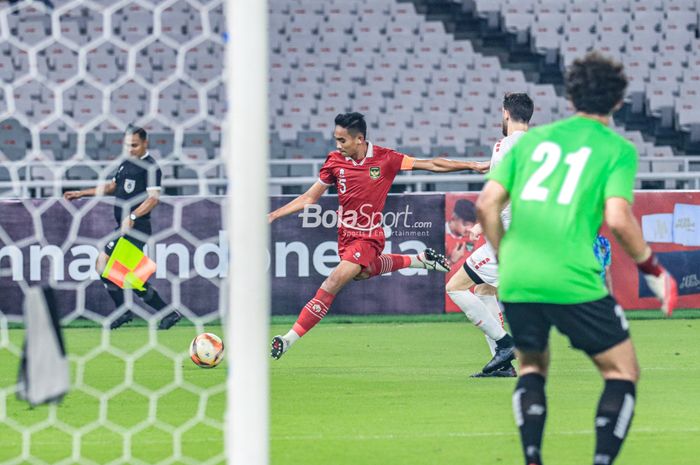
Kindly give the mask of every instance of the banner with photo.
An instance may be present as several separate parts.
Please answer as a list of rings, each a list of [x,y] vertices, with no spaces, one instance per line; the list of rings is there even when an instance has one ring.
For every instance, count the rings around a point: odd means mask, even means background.
[[[679,288],[679,308],[700,308],[700,192],[682,192],[678,191],[660,192],[646,192],[640,191],[635,193],[634,213],[642,226],[645,239],[659,256],[660,260],[677,279]],[[464,263],[473,250],[484,243],[483,235],[476,239],[470,238],[468,231],[476,220],[474,204],[479,193],[447,193],[445,197],[445,244],[446,256],[452,261],[452,270],[446,277],[446,282]],[[654,299],[644,281],[640,280],[634,263],[614,239],[607,226],[603,225],[601,233],[610,240],[612,252],[611,270],[613,294],[624,309],[643,309],[658,308],[658,301]],[[446,312],[460,311],[446,295]]]
[[[300,213],[280,219],[272,224],[270,251],[271,257],[272,301],[273,314],[297,314],[313,295],[339,261],[337,253],[337,235],[338,205],[336,196],[323,196],[318,205],[312,205]],[[338,294],[331,310],[331,314],[388,314],[393,313],[416,314],[444,312],[444,273],[415,269],[405,269],[393,273],[351,283]],[[412,195],[389,195],[381,218],[386,238],[384,253],[407,254],[416,254],[429,247],[442,251],[444,194],[416,194]],[[271,202],[271,209],[277,208],[294,197],[274,197]]]
[[[455,272],[460,268],[475,249],[485,243],[484,236],[472,237],[470,231],[477,222],[475,203],[479,193],[470,192],[466,193],[445,193],[445,254],[451,265],[451,270],[445,277],[445,285]],[[461,311],[445,293],[445,312],[457,312]]]
[[[10,200],[0,202],[0,285],[0,311],[14,319],[20,318],[26,286],[50,282],[56,289],[56,300],[62,318],[108,315],[115,309],[94,268],[95,261],[116,228],[111,198],[81,200],[70,202],[55,198],[38,200]],[[181,307],[198,315],[212,314],[223,308],[221,287],[228,272],[228,240],[222,224],[223,197],[164,197],[152,214],[153,233],[147,244],[146,252],[156,262],[157,271],[150,281],[167,303],[178,297]],[[337,201],[336,196],[324,196],[319,204],[273,223],[269,263],[272,280],[272,303],[274,314],[296,314],[313,295],[338,262],[336,237]],[[392,274],[352,283],[337,297],[332,313],[359,314],[382,313],[440,313],[444,311],[444,274],[425,270],[407,269]],[[387,240],[384,252],[414,254],[429,246],[442,251],[444,195],[389,195],[382,219]],[[289,201],[293,197],[273,197],[270,202],[273,208]],[[265,290],[250,290],[252,298]],[[245,260],[244,248],[239,256]]]
[[[651,192],[637,191],[635,195],[633,211],[642,226],[644,238],[658,255],[660,261],[677,280],[679,288],[679,308],[700,308],[700,191],[657,191]],[[601,231],[611,240],[612,252],[612,264],[613,294],[624,309],[641,309],[658,308],[658,301],[652,297],[646,284],[637,271],[634,263],[624,252],[605,226]]]
[[[71,203],[54,198],[38,200],[7,200],[0,203],[0,311],[19,321],[25,290],[31,285],[50,283],[56,288],[56,298],[62,318],[110,314],[114,309],[94,269],[95,260],[116,227],[110,198],[79,200]],[[386,234],[385,253],[416,254],[428,246],[444,252],[453,265],[451,274],[410,269],[349,284],[337,297],[332,310],[335,314],[437,313],[459,311],[443,290],[451,275],[483,241],[483,237],[470,238],[468,231],[476,221],[474,204],[478,193],[389,195],[381,220]],[[224,293],[220,291],[228,272],[229,245],[222,221],[223,197],[169,197],[165,196],[152,214],[153,233],[147,244],[147,254],[157,263],[157,271],[150,281],[166,301],[178,300],[182,307],[198,315],[214,314],[223,306]],[[323,196],[320,203],[272,224],[269,261],[272,284],[273,314],[297,314],[337,264],[337,197]],[[660,192],[637,192],[634,212],[641,224],[646,239],[678,281],[681,308],[700,308],[700,192]],[[657,308],[658,304],[639,277],[634,264],[604,226],[601,232],[612,240],[612,292],[625,309]],[[291,196],[271,197],[271,207],[275,208],[291,200]],[[250,290],[252,299],[260,290]]]

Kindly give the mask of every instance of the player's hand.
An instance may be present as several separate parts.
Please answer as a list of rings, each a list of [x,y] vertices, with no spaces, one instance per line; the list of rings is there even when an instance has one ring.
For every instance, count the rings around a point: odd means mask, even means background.
[[[490,161],[484,161],[482,162],[475,162],[475,168],[472,170],[480,173],[486,173],[489,171],[490,167]]]
[[[122,221],[121,228],[121,232],[122,234],[126,234],[132,229],[133,225],[134,222],[128,217]]]
[[[275,216],[274,218],[273,213],[268,213],[267,217],[268,219],[268,223],[271,224],[274,220],[275,222]]]
[[[476,223],[472,227],[468,229],[469,237],[471,241],[477,240],[483,233],[483,228],[482,228],[480,223]]]
[[[677,283],[673,276],[664,268],[658,262],[655,255],[651,254],[649,258],[642,263],[638,263],[638,267],[642,273],[647,284],[654,294],[661,302],[661,310],[665,316],[670,317],[677,304],[678,294]]]
[[[70,201],[71,200],[78,199],[82,197],[82,191],[66,191],[63,196],[65,197],[63,198]]]

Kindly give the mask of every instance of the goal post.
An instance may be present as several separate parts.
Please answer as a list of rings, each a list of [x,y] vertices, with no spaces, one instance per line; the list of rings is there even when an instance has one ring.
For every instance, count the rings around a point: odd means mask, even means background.
[[[226,0],[229,39],[226,55],[225,77],[229,91],[228,117],[224,134],[224,156],[227,160],[229,180],[228,226],[232,245],[229,305],[226,333],[231,356],[228,380],[228,395],[225,442],[229,464],[264,465],[269,464],[269,354],[268,350],[270,302],[269,281],[267,273],[269,229],[266,216],[269,207],[267,175],[269,158],[267,86],[268,80],[268,57],[267,2],[243,0]]]

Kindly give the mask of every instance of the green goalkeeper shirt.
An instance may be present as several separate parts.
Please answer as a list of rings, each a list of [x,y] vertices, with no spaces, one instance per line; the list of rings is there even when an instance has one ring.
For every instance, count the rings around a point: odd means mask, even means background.
[[[637,152],[632,144],[598,121],[580,116],[575,116],[527,131],[504,159],[487,177],[503,186],[509,194],[512,208],[512,222],[500,245],[499,254],[499,298],[505,302],[537,302],[561,304],[574,304],[598,300],[608,294],[600,279],[601,268],[592,250],[592,245],[603,220],[605,200],[612,197],[621,197],[632,203],[634,182],[637,169]]]

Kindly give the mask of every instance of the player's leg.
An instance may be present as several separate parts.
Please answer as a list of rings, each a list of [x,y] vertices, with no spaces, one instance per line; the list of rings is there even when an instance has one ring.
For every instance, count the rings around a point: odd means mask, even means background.
[[[636,384],[639,378],[640,369],[634,347],[628,332],[628,325],[622,309],[611,297],[588,304],[582,313],[592,322],[589,330],[594,330],[599,337],[576,343],[589,354],[605,381],[604,388],[597,407],[595,424],[596,430],[596,446],[593,464],[611,464],[615,461],[629,430],[634,413],[636,401]]]
[[[336,295],[345,285],[356,277],[362,268],[360,264],[346,260],[342,260],[322,284],[314,296],[302,309],[297,320],[289,331],[283,336],[275,336],[272,341],[271,356],[277,360],[299,339],[315,326],[327,313]]]
[[[636,395],[636,383],[639,377],[639,367],[633,346],[629,337],[628,326],[623,310],[611,296],[599,300],[571,306],[551,319],[560,331],[568,336],[572,346],[587,353],[596,365],[606,382],[598,404],[595,423],[596,431],[596,449],[593,464],[612,464],[619,452],[629,429],[634,412]]]
[[[490,312],[497,321],[504,327],[504,322],[500,307],[496,298],[496,288],[488,284],[484,283],[482,284],[477,284],[474,288],[474,295],[477,296]],[[494,355],[497,347],[496,343],[493,339],[486,335],[485,338],[489,347],[492,356]]]
[[[101,251],[96,260],[95,267],[104,286],[114,303],[117,311],[121,311],[124,306],[125,300],[124,290],[106,278],[102,276],[114,247],[118,236],[108,243],[103,251]],[[110,323],[110,329],[116,329],[125,324],[133,320],[133,314],[129,309],[125,309],[117,318]]]
[[[143,290],[134,290],[134,293],[146,304],[155,310],[159,312],[164,309],[168,305],[161,297],[156,290],[150,283],[146,282]],[[141,223],[137,222],[132,232],[124,237],[140,249],[143,250],[146,241],[151,233],[151,227],[149,222]],[[158,329],[163,330],[167,330],[176,324],[182,319],[182,315],[178,311],[174,310],[163,317],[159,322]]]
[[[463,311],[469,320],[489,338],[494,341],[496,346],[492,358],[481,371],[485,373],[491,373],[501,368],[507,368],[514,357],[514,348],[512,339],[504,329],[502,325],[492,314],[479,297],[468,290],[475,284],[474,279],[480,279],[474,276],[470,276],[465,269],[466,265],[461,268],[451,277],[446,286],[446,291],[455,304]]]
[[[596,434],[596,446],[593,464],[612,464],[617,456],[627,435],[634,412],[636,400],[636,384],[639,378],[639,366],[631,339],[627,339],[610,349],[592,357],[605,381],[605,385],[598,404],[595,420]]]
[[[407,268],[422,269],[445,272],[449,272],[450,268],[449,263],[445,256],[437,252],[431,248],[427,248],[423,252],[413,255],[389,254],[381,254],[359,273],[354,279],[361,280]]]
[[[551,324],[541,308],[544,304],[505,303],[505,313],[512,331],[515,344],[517,348],[520,371],[518,382],[514,391],[512,401],[514,416],[520,432],[521,442],[526,465],[542,465],[541,452],[542,442],[547,411],[547,405],[545,387],[549,364],[548,338]]]
[[[489,284],[485,283],[474,286],[474,293],[482,302],[486,306],[493,316],[501,325],[505,329],[504,319],[501,308],[496,296],[497,292],[497,288]],[[517,373],[511,362],[490,373],[478,372],[470,376],[479,378],[486,377],[516,377]],[[497,345],[495,341],[485,334],[485,339],[489,347],[492,356],[496,354]]]

